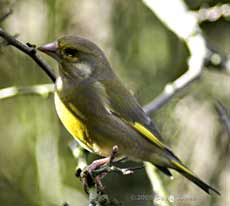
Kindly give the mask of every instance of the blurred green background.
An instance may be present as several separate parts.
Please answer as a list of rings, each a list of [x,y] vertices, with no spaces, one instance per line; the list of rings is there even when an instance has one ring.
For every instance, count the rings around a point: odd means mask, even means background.
[[[39,45],[49,42],[65,34],[71,34],[80,35],[90,39],[96,43],[104,50],[114,69],[143,105],[147,103],[159,94],[167,82],[173,81],[186,71],[189,53],[185,45],[177,36],[167,29],[147,7],[139,0],[70,0],[66,1],[58,0],[0,0],[0,15],[5,13],[8,8],[12,8],[14,12],[0,26],[12,34],[19,34],[18,39],[24,42],[29,42]],[[79,180],[75,178],[74,174],[76,163],[68,147],[71,137],[60,123],[55,112],[52,94],[48,97],[30,96],[14,97],[0,101],[0,205],[9,206],[17,205],[21,206],[60,205],[67,201],[71,206],[80,205],[87,205],[88,197],[83,191]],[[230,109],[230,76],[220,71],[210,68],[205,69],[200,79],[184,90],[161,109],[152,115],[167,144],[169,144],[180,158],[202,178],[221,191],[222,197],[209,196],[177,173],[172,181],[161,175],[165,187],[169,194],[185,200],[175,202],[175,205],[198,206],[225,206],[230,205],[230,169],[228,147],[229,139],[213,105],[218,98]],[[12,47],[0,46],[0,88],[15,86],[27,86],[37,84],[49,83],[50,81],[44,73],[29,57]],[[151,187],[144,170],[127,177],[115,174],[105,177],[105,186],[110,194],[120,200],[126,205],[152,205],[151,198],[152,194]],[[222,54],[230,54],[230,20],[222,18],[217,21],[201,23],[201,27],[209,43]],[[203,6],[212,6],[218,3],[225,3],[230,1],[202,0],[186,0],[188,7],[195,10],[199,9]],[[56,63],[44,56],[47,61],[56,69]],[[146,197],[138,199],[139,195]]]

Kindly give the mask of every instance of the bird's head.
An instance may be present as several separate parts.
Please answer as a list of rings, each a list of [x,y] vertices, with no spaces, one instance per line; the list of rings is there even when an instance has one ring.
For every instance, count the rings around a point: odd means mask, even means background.
[[[108,62],[101,49],[95,44],[87,39],[76,36],[64,36],[51,43],[46,44],[38,48],[41,51],[58,61],[59,65],[60,74],[63,75],[68,76],[74,79],[78,79],[80,80],[88,78],[92,76],[93,74],[102,72],[104,67],[104,69],[109,67]]]

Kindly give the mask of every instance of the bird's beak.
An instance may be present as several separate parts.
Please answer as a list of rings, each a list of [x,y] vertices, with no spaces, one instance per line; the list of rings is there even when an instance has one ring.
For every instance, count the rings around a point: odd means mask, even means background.
[[[38,50],[52,57],[57,60],[58,60],[58,45],[57,41],[55,41],[41,46],[37,48],[39,49]]]

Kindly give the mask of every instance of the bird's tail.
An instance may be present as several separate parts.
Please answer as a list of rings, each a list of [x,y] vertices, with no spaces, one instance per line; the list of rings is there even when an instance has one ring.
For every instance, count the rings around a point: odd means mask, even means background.
[[[219,195],[221,194],[215,189],[207,184],[195,175],[193,174],[194,173],[179,161],[177,160],[172,159],[174,160],[171,160],[172,168],[174,169],[185,177],[191,181],[199,187],[209,194],[210,194],[210,191],[212,191]]]

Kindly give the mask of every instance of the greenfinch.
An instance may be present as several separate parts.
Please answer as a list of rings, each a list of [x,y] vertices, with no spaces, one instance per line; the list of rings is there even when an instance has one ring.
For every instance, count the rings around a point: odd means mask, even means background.
[[[170,169],[174,169],[197,185],[207,193],[213,192],[220,194],[217,190],[210,186],[199,178],[189,169],[180,160],[164,142],[160,134],[150,118],[143,110],[137,100],[123,84],[112,69],[110,64],[101,49],[94,43],[84,38],[76,36],[64,36],[51,43],[39,47],[39,50],[52,57],[58,62],[59,68],[59,72],[55,88],[55,105],[57,113],[64,126],[79,143],[86,149],[101,156],[109,156],[114,145],[117,145],[119,149],[119,154],[126,156],[133,160],[144,161],[150,162],[166,175],[171,176]]]

